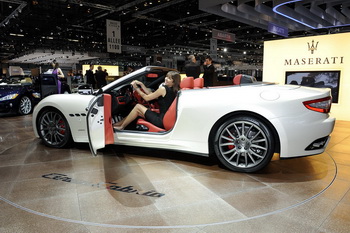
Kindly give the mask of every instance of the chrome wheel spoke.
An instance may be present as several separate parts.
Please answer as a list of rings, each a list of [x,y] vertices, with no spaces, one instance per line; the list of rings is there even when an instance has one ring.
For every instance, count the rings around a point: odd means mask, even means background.
[[[253,164],[256,164],[256,161],[252,155],[253,154],[255,153],[251,153],[251,151],[248,153],[247,153],[249,157]]]
[[[256,144],[252,144],[251,147],[252,147],[264,150],[265,152],[267,149],[267,147],[264,147]]]
[[[252,140],[252,143],[257,143],[264,142],[267,140],[263,138],[263,139],[256,140]],[[255,138],[255,137],[254,136],[254,138]]]
[[[233,156],[237,153],[236,149],[234,147],[233,149],[222,153],[225,155],[230,154],[230,153],[235,152]],[[227,160],[230,160],[232,159],[232,157],[229,159]]]
[[[226,143],[220,143],[220,145],[221,147],[226,146],[230,146],[230,145],[234,146],[234,143],[233,142],[230,142]]]
[[[237,151],[236,150],[228,160],[230,161],[234,159],[233,158],[237,155]]]
[[[248,151],[256,157],[260,158],[264,158],[264,157],[258,154],[251,150],[250,151]]]
[[[245,167],[248,167],[248,158],[247,153],[244,153],[245,163]]]
[[[236,138],[227,128],[226,131],[229,135],[229,137],[225,137],[229,140],[232,140]]]
[[[238,153],[236,159],[236,166],[238,166],[241,153]]]
[[[232,135],[231,139],[230,137],[222,136],[222,138],[228,140],[229,141],[233,141],[234,140]]]

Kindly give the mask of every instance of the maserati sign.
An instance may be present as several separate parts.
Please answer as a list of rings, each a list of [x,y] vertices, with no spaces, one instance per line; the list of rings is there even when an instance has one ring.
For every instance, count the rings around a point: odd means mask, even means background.
[[[223,40],[230,42],[234,42],[235,40],[235,34],[226,32],[225,31],[221,31],[214,29],[212,31],[212,38],[216,39]]]

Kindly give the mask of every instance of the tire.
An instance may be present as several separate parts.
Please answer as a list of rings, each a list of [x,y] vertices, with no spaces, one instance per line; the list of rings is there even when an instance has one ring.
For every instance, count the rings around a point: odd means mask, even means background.
[[[30,98],[26,96],[23,96],[20,100],[19,104],[18,113],[21,115],[27,115],[31,113],[32,111],[32,102]]]
[[[57,110],[53,109],[49,109],[42,112],[39,116],[37,123],[37,127],[38,133],[44,144],[47,146],[55,148],[64,148],[70,146],[73,141],[72,138],[70,128],[68,122],[61,112]]]
[[[215,133],[213,144],[215,153],[220,162],[227,168],[233,171],[250,173],[251,172],[255,172],[265,167],[270,161],[274,153],[274,139],[271,131],[264,122],[254,117],[248,116],[235,116],[230,118],[220,125]]]

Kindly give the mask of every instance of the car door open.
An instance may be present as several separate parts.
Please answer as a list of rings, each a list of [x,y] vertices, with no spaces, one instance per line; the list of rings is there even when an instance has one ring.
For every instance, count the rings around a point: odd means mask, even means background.
[[[107,94],[100,94],[93,99],[88,107],[87,120],[87,127],[89,143],[91,152],[95,157],[97,154],[97,150],[105,147],[105,145],[114,143],[114,134],[112,124],[111,101],[111,95]]]

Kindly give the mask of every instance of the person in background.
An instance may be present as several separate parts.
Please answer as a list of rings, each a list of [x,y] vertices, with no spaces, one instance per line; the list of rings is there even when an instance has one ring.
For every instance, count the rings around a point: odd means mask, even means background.
[[[130,66],[129,65],[125,71],[124,70],[124,75],[126,75],[133,72],[134,71],[132,67]]]
[[[90,64],[90,69],[86,71],[86,75],[85,73],[86,79],[86,83],[89,85],[94,89],[96,88],[96,82],[95,75],[93,69],[94,69],[94,65]]]
[[[59,65],[57,61],[56,63],[56,60],[53,60],[52,63],[51,62],[53,68],[52,73],[53,74],[57,75],[57,80],[58,94],[64,93],[62,89],[62,82],[63,82],[65,77],[61,69],[60,67],[59,69]]]
[[[207,56],[203,65],[204,71],[203,77],[204,79],[204,87],[213,86],[213,83],[215,75],[215,68],[213,64],[212,63],[212,59],[209,55],[208,58]]]
[[[198,64],[196,59],[194,55],[189,55],[188,58],[189,62],[185,65],[185,72],[187,77],[189,77],[198,78],[200,74],[200,65]]]
[[[98,70],[96,71],[95,76],[97,84],[97,89],[99,89],[107,84],[106,77],[107,77],[107,73],[104,71],[103,71],[101,66],[98,66]]]
[[[174,100],[180,88],[180,82],[181,78],[179,73],[175,71],[169,71],[166,76],[164,83],[156,91],[152,92],[140,81],[136,80],[131,83],[133,87],[144,100],[149,101],[153,100],[158,98],[160,113],[157,113],[147,108],[141,104],[136,104],[132,111],[131,111],[127,117],[113,125],[114,129],[118,130],[122,130],[139,116],[144,118],[151,123],[157,127],[164,128],[163,123],[163,118],[168,109]]]

